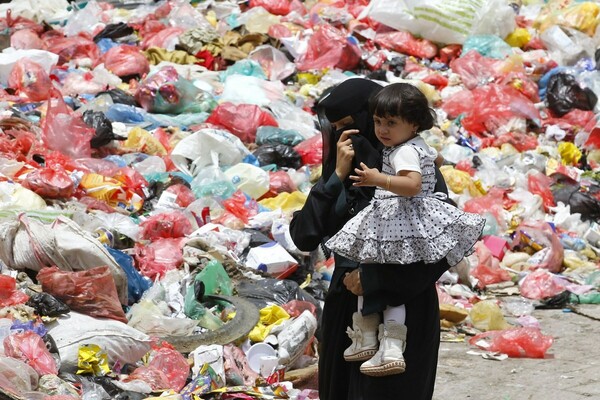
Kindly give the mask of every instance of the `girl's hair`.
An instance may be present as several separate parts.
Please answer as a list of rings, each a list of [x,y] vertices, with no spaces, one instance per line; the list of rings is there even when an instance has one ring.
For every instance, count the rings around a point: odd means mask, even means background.
[[[385,87],[369,99],[369,111],[371,115],[382,117],[397,117],[409,123],[416,124],[418,131],[428,130],[434,126],[435,118],[435,112],[429,106],[427,98],[419,89],[412,85],[407,83],[394,83]]]

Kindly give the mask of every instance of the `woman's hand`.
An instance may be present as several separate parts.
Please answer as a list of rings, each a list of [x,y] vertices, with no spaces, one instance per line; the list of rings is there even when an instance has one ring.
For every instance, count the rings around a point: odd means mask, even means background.
[[[347,289],[352,293],[358,296],[363,295],[363,290],[362,285],[360,279],[360,272],[358,268],[351,272],[346,274],[343,280],[343,282]]]
[[[356,175],[351,175],[350,179],[354,181],[353,186],[378,186],[383,187],[383,183],[382,180],[383,174],[380,173],[378,169],[374,168],[368,168],[365,164],[361,162],[360,165],[361,168],[355,168]]]
[[[349,137],[350,135],[359,133],[359,131],[355,129],[343,131],[337,143],[337,147],[336,166],[335,172],[338,176],[341,181],[343,181],[347,178],[351,171],[352,165],[352,160],[354,157],[354,150],[352,146],[352,141]]]

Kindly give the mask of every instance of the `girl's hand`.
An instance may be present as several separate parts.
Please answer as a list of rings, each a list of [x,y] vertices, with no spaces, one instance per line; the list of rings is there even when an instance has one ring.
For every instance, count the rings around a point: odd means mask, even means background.
[[[352,130],[347,130],[342,133],[337,143],[337,148],[336,167],[335,172],[338,176],[341,181],[343,181],[347,178],[351,171],[352,163],[354,156],[354,150],[352,146],[352,141],[349,137],[350,135],[359,133],[359,131],[355,129],[350,129]]]
[[[358,175],[351,175],[350,179],[354,181],[353,186],[381,186],[381,174],[378,169],[374,168],[368,168],[365,164],[361,162],[360,165],[361,168],[355,168],[355,173]]]
[[[346,274],[343,280],[344,284],[349,291],[358,296],[362,295],[364,294],[360,278],[360,274],[359,269],[355,269],[355,270],[351,272]]]

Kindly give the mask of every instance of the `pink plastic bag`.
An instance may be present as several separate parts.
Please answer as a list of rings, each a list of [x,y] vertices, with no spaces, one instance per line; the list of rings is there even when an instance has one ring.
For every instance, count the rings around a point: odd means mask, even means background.
[[[165,192],[173,194],[176,196],[175,203],[180,207],[185,208],[197,199],[190,188],[182,184],[175,184],[168,187]]]
[[[23,292],[17,289],[16,284],[16,280],[8,275],[0,275],[0,307],[6,307],[15,305],[19,304],[23,304],[29,300],[29,296]]]
[[[100,51],[95,43],[91,40],[81,36],[63,37],[54,34],[50,35],[43,35],[48,51],[59,55],[58,65],[63,64],[73,60],[77,60],[83,58],[89,58],[93,64],[100,58]]]
[[[23,58],[17,61],[9,75],[8,80],[8,86],[27,96],[32,101],[40,101],[47,100],[50,96],[53,86],[48,74],[39,64],[26,58]]]
[[[551,273],[545,270],[539,269],[532,272],[527,276],[523,280],[520,284],[520,291],[522,296],[531,299],[538,300],[555,296],[566,290],[566,287],[562,281],[558,279]]]
[[[500,267],[499,260],[493,256],[491,252],[483,242],[480,241],[475,244],[475,250],[478,257],[478,265],[471,270],[471,275],[479,280],[477,286],[482,289],[488,285],[512,280],[510,274],[505,270]]]
[[[511,249],[523,247],[529,247],[536,251],[534,257],[537,259],[535,264],[530,267],[531,271],[539,268],[549,270],[550,272],[557,273],[561,272],[563,268],[564,248],[559,238],[548,223],[541,221],[525,221],[518,226],[514,233],[514,238],[511,244]]]
[[[355,42],[350,39],[341,31],[329,25],[320,25],[315,28],[315,32],[308,41],[308,50],[296,63],[298,70],[302,71],[306,71],[314,69],[318,70],[326,68],[337,68],[343,70],[352,70],[358,65],[361,55],[361,51]]]
[[[177,268],[183,264],[183,256],[182,251],[186,238],[169,239],[161,238],[146,246],[139,243],[135,244],[135,258],[141,274],[153,280],[158,277],[162,277],[167,271]]]
[[[475,213],[481,215],[487,212],[493,215],[500,226],[505,227],[507,223],[503,215],[504,211],[504,207],[503,198],[505,194],[504,190],[494,187],[486,195],[470,199],[465,203],[463,208],[465,212]]]
[[[290,0],[249,0],[249,7],[252,8],[260,6],[267,10],[271,14],[283,16],[289,14],[290,10]]]
[[[294,148],[301,156],[303,164],[308,165],[316,165],[321,164],[322,160],[323,152],[323,143],[321,135],[316,135],[304,141],[295,146]]]
[[[151,387],[153,391],[162,391],[169,388],[170,384],[168,378],[164,372],[157,369],[153,367],[142,366],[137,368],[129,375],[122,382],[128,382],[136,380],[142,381],[146,383]]]
[[[519,328],[497,331],[489,331],[476,335],[469,340],[470,344],[488,351],[504,353],[511,357],[515,357],[544,358],[545,354],[553,343],[553,338],[542,334],[540,330],[536,328]],[[482,345],[481,340],[490,345],[490,346]]]
[[[495,78],[501,74],[500,70],[503,63],[502,61],[485,57],[475,50],[471,50],[467,54],[453,60],[449,64],[453,72],[460,75],[465,86],[469,89],[473,89],[479,86],[483,86],[495,80]]]
[[[184,387],[190,371],[190,367],[187,361],[181,353],[172,348],[166,347],[162,347],[151,352],[148,367],[162,372],[167,377],[169,384],[168,388],[172,389],[178,392]]]
[[[224,127],[232,133],[240,138],[244,143],[254,143],[257,129],[261,126],[271,126],[278,127],[278,123],[272,115],[266,111],[262,110],[259,106],[251,104],[234,104],[230,102],[225,102],[218,105],[211,113],[206,122]]]
[[[159,238],[180,238],[191,233],[192,231],[192,225],[185,215],[182,212],[176,211],[153,215],[144,221],[140,225],[142,229],[141,236],[143,239],[153,241]]]
[[[426,58],[430,59],[436,56],[438,49],[434,43],[424,39],[416,39],[411,33],[403,31],[389,31],[391,32],[378,33],[375,37],[374,42],[387,49],[420,58]]]
[[[6,356],[15,358],[23,361],[33,368],[40,376],[50,374],[58,375],[58,369],[54,359],[40,336],[32,331],[23,331],[25,332],[12,334],[5,338],[3,343]]]
[[[45,198],[51,198],[55,199],[60,198],[68,198],[72,196],[75,189],[73,181],[61,166],[56,166],[53,168],[44,168],[32,171],[31,173],[27,174],[22,184],[26,188]]]
[[[12,34],[10,40],[11,47],[12,47],[18,50],[35,49],[44,49],[45,45],[44,43],[36,32],[30,29],[22,29]]]
[[[297,189],[289,174],[285,171],[281,170],[274,172],[269,172],[270,186],[269,191],[262,196],[261,199],[275,197],[279,194],[284,192],[291,193]]]
[[[293,318],[297,317],[302,314],[305,310],[309,310],[315,317],[317,316],[316,311],[316,306],[308,301],[292,300],[282,306],[283,309]]]
[[[554,200],[554,196],[550,188],[553,182],[553,180],[541,172],[537,171],[528,175],[528,188],[531,193],[539,195],[543,200],[544,207],[546,212],[548,212],[550,207],[555,207],[556,205]]]
[[[168,49],[173,48],[175,43],[180,35],[186,31],[186,28],[176,27],[169,27],[156,32],[145,36],[141,44],[141,48],[145,50],[151,47],[156,47]]]
[[[139,75],[141,76],[148,73],[150,68],[148,60],[146,58],[136,46],[122,45],[109,49],[103,56],[105,67],[117,76],[121,77],[135,75]]]
[[[88,270],[73,272],[60,270],[56,267],[45,267],[38,273],[37,278],[44,291],[65,302],[71,309],[93,317],[108,318],[127,323],[127,319],[121,306],[116,287],[113,277],[108,266],[100,266]]]
[[[95,130],[84,123],[82,119],[74,114],[65,103],[61,95],[59,93],[57,97],[49,102],[47,114],[42,124],[43,128],[43,140],[48,149],[58,151],[72,158],[87,158],[91,157],[91,147],[90,142],[95,134]]]

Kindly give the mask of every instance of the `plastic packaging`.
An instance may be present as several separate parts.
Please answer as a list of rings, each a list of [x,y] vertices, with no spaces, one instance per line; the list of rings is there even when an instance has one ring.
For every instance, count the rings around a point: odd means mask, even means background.
[[[109,143],[116,138],[113,132],[112,124],[103,112],[99,112],[88,110],[83,113],[83,121],[89,126],[95,129],[95,136],[91,139],[90,144],[92,148],[99,148]]]
[[[39,64],[26,58],[24,58],[17,61],[12,70],[8,78],[8,85],[12,88],[17,89],[19,93],[25,94],[31,102],[47,100],[50,96],[53,85],[45,69]]]
[[[229,102],[225,102],[218,105],[210,115],[206,122],[225,127],[229,131],[237,136],[245,143],[250,143],[255,141],[257,128],[261,126],[278,126],[277,122],[271,114],[252,104],[234,104]]]
[[[167,271],[178,268],[183,262],[182,252],[183,244],[186,239],[184,238],[171,239],[159,238],[149,245],[145,246],[139,243],[135,244],[135,256],[139,270],[145,276],[153,280],[157,277],[162,277]]]
[[[148,368],[152,368],[162,372],[167,377],[168,387],[178,392],[185,386],[190,371],[190,367],[187,361],[182,354],[172,348],[166,347],[162,347],[154,350],[150,354],[150,360],[148,364]]]
[[[28,301],[29,296],[16,288],[16,280],[10,276],[4,275],[0,275],[0,307],[6,307],[24,303]]]
[[[302,142],[293,148],[301,155],[303,164],[308,165],[317,165],[322,162],[323,152],[322,146],[323,144],[323,140],[321,135],[316,135]]]
[[[240,163],[228,169],[224,173],[227,178],[235,187],[254,199],[258,199],[269,190],[269,174],[264,170],[255,166],[243,163]]]
[[[520,283],[520,292],[523,297],[536,300],[552,297],[564,291],[566,287],[562,282],[556,279],[553,274],[542,269],[537,270],[532,272],[525,277]]]
[[[23,187],[28,189],[43,197],[55,199],[58,198],[69,198],[73,194],[75,189],[73,181],[71,178],[61,166],[56,166],[52,168],[43,168],[30,172],[25,178],[22,183]]]
[[[154,215],[142,222],[140,226],[142,227],[141,238],[148,240],[153,241],[159,238],[181,238],[191,233],[192,231],[192,225],[183,213],[178,211],[175,211],[167,213],[162,213]]]
[[[114,281],[107,266],[102,266],[79,272],[69,272],[61,271],[56,267],[44,268],[38,273],[37,278],[45,291],[63,301],[72,309],[94,317],[109,318],[123,322],[127,322],[118,297]]]
[[[374,40],[374,42],[387,49],[412,56],[430,59],[436,56],[438,49],[435,44],[425,39],[416,39],[410,32],[402,31],[391,31],[376,34]]]
[[[498,352],[506,354],[510,357],[544,358],[547,351],[553,343],[553,338],[542,334],[540,330],[535,328],[515,328],[517,329],[500,330],[492,331],[479,334],[469,339],[469,344],[477,346],[487,351]]]
[[[556,115],[560,117],[566,114],[573,109],[577,109],[589,111],[594,109],[598,100],[596,95],[590,88],[582,88],[573,76],[566,73],[557,73],[550,78],[546,93],[546,99],[549,109]]]
[[[502,330],[507,328],[510,326],[506,321],[499,306],[497,305],[495,301],[490,300],[486,300],[475,303],[469,313],[470,320],[474,327],[478,329],[487,331]]]
[[[70,313],[70,307],[60,300],[51,295],[47,293],[41,292],[43,293],[36,293],[30,297],[26,304],[29,306],[34,308],[37,314],[41,316],[54,317],[58,317],[62,315]]]
[[[314,69],[335,68],[343,70],[350,70],[356,67],[360,60],[361,53],[355,38],[345,37],[344,33],[330,25],[324,24],[318,27],[308,41],[308,48],[304,54],[296,61],[296,67],[301,71],[306,71]]]
[[[122,46],[113,47],[104,54],[103,59],[105,67],[114,74],[120,77],[130,77],[135,75],[142,76],[150,71],[150,69],[148,61],[142,52],[135,46],[121,45]]]
[[[4,339],[4,351],[7,356],[22,360],[34,369],[40,375],[52,374],[57,375],[58,369],[55,361],[50,353],[41,337],[32,331],[25,331],[21,333],[14,333]]]
[[[127,276],[128,292],[128,304],[131,305],[140,300],[145,291],[149,289],[151,282],[143,277],[141,275],[135,268],[133,258],[129,255],[121,251],[107,247],[109,252],[119,264]]]
[[[511,245],[512,249],[526,248],[535,253],[534,257],[529,260],[530,269],[545,269],[551,272],[558,273],[563,269],[564,249],[559,238],[548,223],[540,221],[524,221],[519,225],[515,231],[513,241]]]

